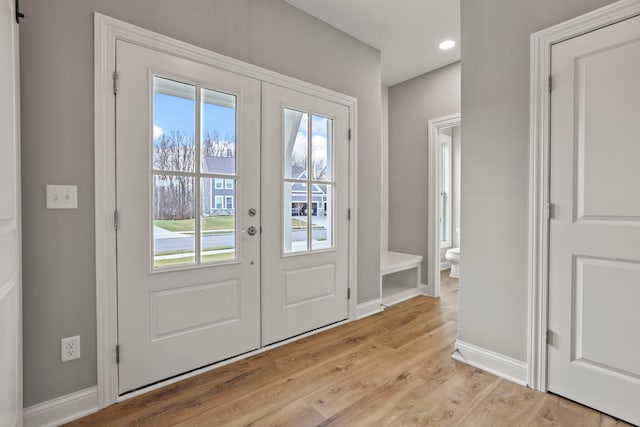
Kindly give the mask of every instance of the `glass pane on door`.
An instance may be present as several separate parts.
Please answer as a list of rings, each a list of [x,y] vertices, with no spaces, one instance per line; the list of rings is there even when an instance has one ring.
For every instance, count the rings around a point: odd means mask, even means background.
[[[283,249],[284,253],[303,252],[332,248],[334,240],[333,231],[333,193],[336,185],[333,181],[333,119],[305,112],[284,108],[284,139],[283,143],[284,161],[284,197],[283,218],[284,224]]]
[[[153,218],[154,224],[153,228],[154,248],[154,267],[161,267],[193,264],[195,260],[195,235],[196,229],[194,213],[194,179],[190,177],[171,175],[153,175]]]
[[[206,173],[235,175],[236,169],[235,159],[236,145],[236,96],[209,89],[202,89],[201,94],[202,99],[201,108],[202,125],[201,144],[202,172]]]
[[[153,78],[154,83],[153,106],[153,179],[154,205],[153,209],[154,231],[154,267],[180,266],[236,259],[236,153],[237,99],[234,95],[158,76]],[[163,171],[172,171],[167,176]]]
[[[294,179],[307,179],[308,149],[308,113],[301,112],[293,109],[285,108],[284,111],[284,177]]]
[[[235,201],[236,197],[235,186],[235,181],[231,179],[213,178],[203,178],[201,182],[202,201],[201,206],[202,211],[201,218],[201,262],[205,263],[210,262],[236,259],[236,254],[236,220]]]
[[[312,136],[311,140],[312,146],[312,158],[311,171],[313,180],[332,180],[332,136],[333,138],[332,129],[333,121],[325,117],[314,115],[312,117]]]
[[[309,215],[308,188],[306,183],[292,183],[288,182],[284,184],[284,228],[284,253],[308,251],[308,229],[309,225],[308,221]]]
[[[153,116],[153,169],[160,170],[186,172],[194,172],[195,150],[194,140],[196,121],[196,88],[192,85],[160,77],[154,77]]]
[[[312,193],[313,198],[311,216],[312,226],[311,235],[312,233],[311,250],[327,249],[333,247],[333,202],[334,186],[325,184],[313,184],[314,190]]]

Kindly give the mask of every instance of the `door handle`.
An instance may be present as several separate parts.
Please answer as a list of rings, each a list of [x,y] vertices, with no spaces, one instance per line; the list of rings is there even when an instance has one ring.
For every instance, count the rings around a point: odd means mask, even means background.
[[[254,236],[257,232],[257,228],[254,226],[249,226],[247,230],[247,234],[250,236]]]

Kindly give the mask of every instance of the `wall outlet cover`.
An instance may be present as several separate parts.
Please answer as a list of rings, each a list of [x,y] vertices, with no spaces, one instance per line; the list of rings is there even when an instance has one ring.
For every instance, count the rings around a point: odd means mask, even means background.
[[[80,358],[80,336],[74,336],[61,339],[61,361],[64,362]]]

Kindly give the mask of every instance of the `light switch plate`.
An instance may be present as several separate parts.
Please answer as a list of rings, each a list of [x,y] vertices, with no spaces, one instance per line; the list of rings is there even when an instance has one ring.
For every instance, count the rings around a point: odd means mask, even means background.
[[[77,185],[46,185],[46,203],[47,209],[77,209],[78,206],[77,201]]]

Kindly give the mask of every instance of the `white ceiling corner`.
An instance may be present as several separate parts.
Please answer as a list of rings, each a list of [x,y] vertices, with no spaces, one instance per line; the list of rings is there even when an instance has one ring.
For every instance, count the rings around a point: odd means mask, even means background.
[[[460,33],[459,0],[284,0],[289,4],[331,25],[365,43],[381,51],[382,65],[382,81],[384,85],[390,86],[460,60]],[[457,45],[449,51],[442,51],[437,47],[444,39],[454,39]]]

